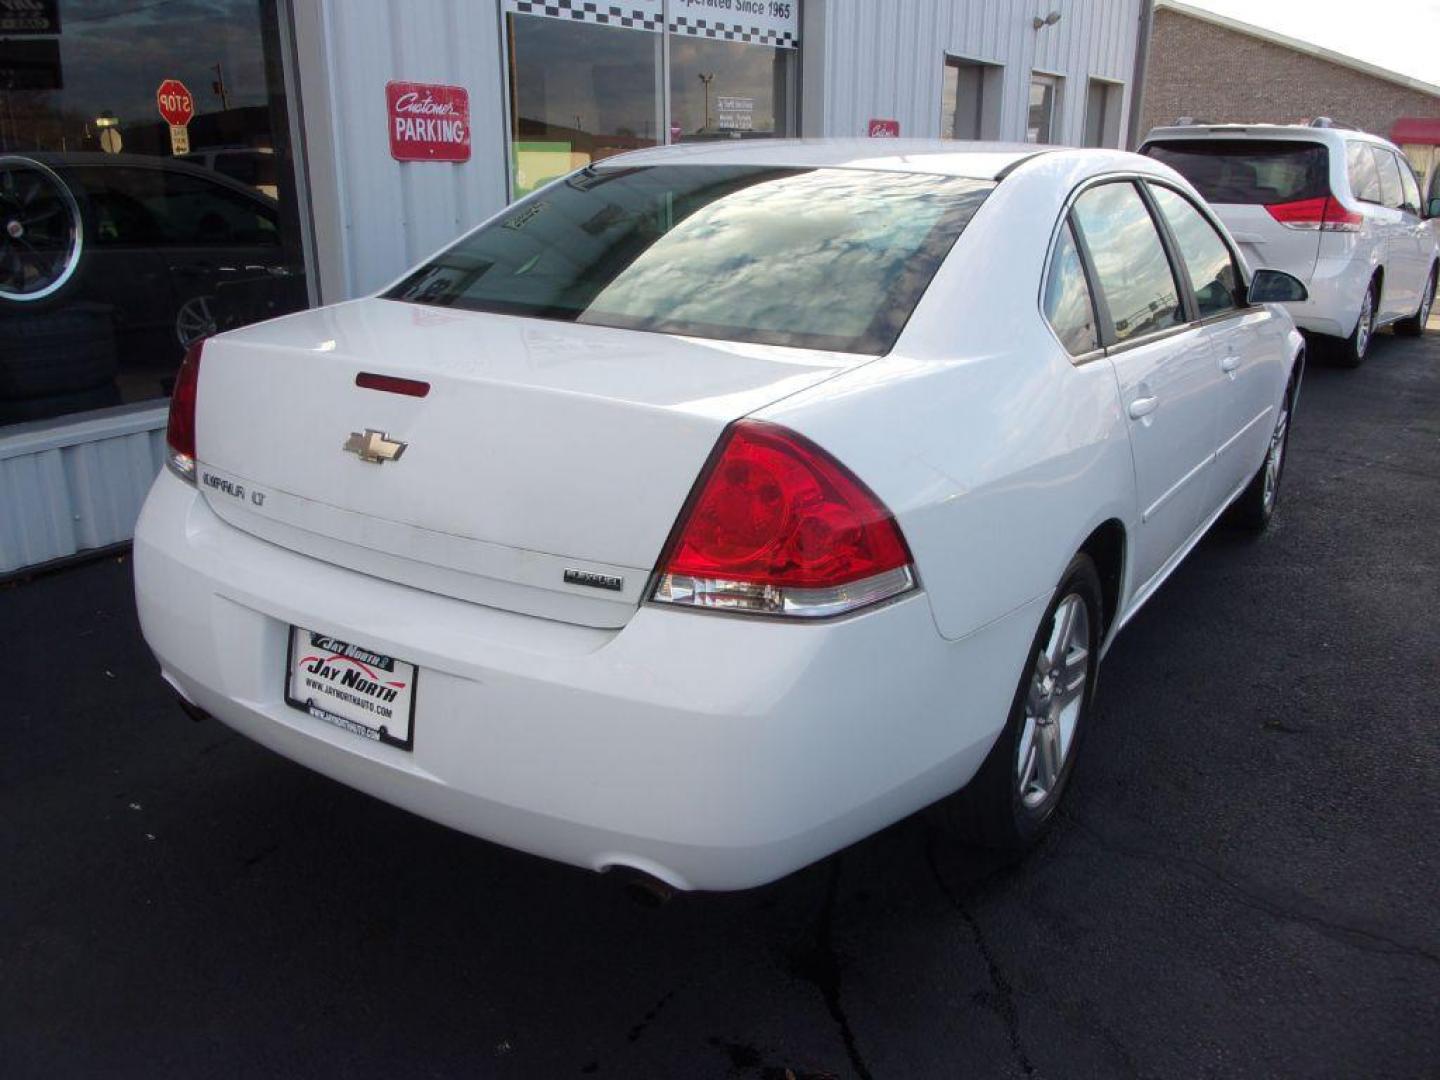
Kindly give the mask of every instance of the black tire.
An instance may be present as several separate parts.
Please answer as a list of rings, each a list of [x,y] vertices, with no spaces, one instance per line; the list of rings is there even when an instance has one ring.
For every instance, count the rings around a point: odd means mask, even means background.
[[[1231,506],[1228,520],[1237,528],[1257,536],[1268,529],[1279,499],[1285,467],[1288,457],[1287,449],[1295,396],[1296,382],[1293,373],[1282,400],[1282,414],[1278,418],[1266,455],[1247,487]],[[1276,456],[1273,486],[1270,481],[1271,455]]]
[[[1042,619],[1027,656],[1004,729],[971,783],[933,809],[940,826],[975,845],[1020,852],[1035,844],[1049,828],[1074,770],[1094,696],[1103,622],[1102,582],[1090,556],[1080,553],[1069,564]],[[1052,636],[1057,609],[1073,595],[1081,601],[1087,614],[1087,664],[1072,733],[1057,778],[1040,801],[1031,803],[1021,788],[1021,754],[1030,752],[1025,740],[1033,690],[1038,687],[1037,664]]]
[[[1424,334],[1426,325],[1432,310],[1437,287],[1437,275],[1440,275],[1440,265],[1431,269],[1419,306],[1413,316],[1400,320],[1394,324],[1395,331],[1399,336],[1418,337]]]
[[[117,353],[111,310],[106,306],[77,304],[65,309],[41,313],[0,313],[0,401],[18,401],[70,394],[112,385],[117,371]]]
[[[1336,342],[1335,358],[1340,366],[1353,369],[1359,367],[1366,357],[1373,342],[1375,331],[1375,313],[1379,305],[1379,279],[1372,279],[1368,288],[1361,315],[1357,320],[1357,325],[1348,338]],[[1366,310],[1369,314],[1368,323],[1365,314]]]

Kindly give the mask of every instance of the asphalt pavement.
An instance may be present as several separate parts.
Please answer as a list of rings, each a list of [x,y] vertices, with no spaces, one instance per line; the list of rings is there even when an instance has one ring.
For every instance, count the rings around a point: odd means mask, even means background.
[[[1258,542],[1217,530],[1119,638],[1102,671],[1097,710],[1058,829],[1029,858],[1011,865],[949,843],[920,815],[769,887],[740,894],[685,896],[657,910],[636,905],[613,881],[472,840],[346,789],[176,708],[137,630],[127,558],[110,558],[0,589],[4,699],[0,794],[0,1076],[717,1077],[723,1078],[1437,1076],[1440,1056],[1440,332],[1418,342],[1383,336],[1359,372],[1314,366],[1304,384],[1276,525]]]

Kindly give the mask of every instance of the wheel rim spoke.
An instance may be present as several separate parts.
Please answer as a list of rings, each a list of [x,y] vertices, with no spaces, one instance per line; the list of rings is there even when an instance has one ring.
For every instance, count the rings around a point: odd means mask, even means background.
[[[1088,683],[1092,642],[1088,606],[1078,594],[1068,594],[1056,606],[1048,637],[1036,654],[1024,704],[1025,717],[1018,744],[1016,771],[1019,792],[1024,804],[1033,809],[1045,802],[1056,790],[1072,747]]]
[[[1052,722],[1037,726],[1037,751],[1039,780],[1047,792],[1053,789],[1060,772],[1060,751],[1058,726]]]

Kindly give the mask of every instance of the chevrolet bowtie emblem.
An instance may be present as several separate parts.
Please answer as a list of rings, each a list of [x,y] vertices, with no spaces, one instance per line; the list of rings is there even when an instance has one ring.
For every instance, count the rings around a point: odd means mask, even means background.
[[[344,451],[357,454],[362,461],[378,464],[399,460],[408,445],[403,442],[391,440],[385,433],[372,429],[366,429],[364,433],[351,432],[343,447]]]

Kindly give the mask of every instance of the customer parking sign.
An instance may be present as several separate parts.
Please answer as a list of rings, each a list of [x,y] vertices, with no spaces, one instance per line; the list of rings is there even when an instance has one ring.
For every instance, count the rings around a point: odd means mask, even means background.
[[[471,156],[468,93],[464,87],[391,81],[386,86],[390,149],[393,159],[409,162],[420,161],[467,162]]]

